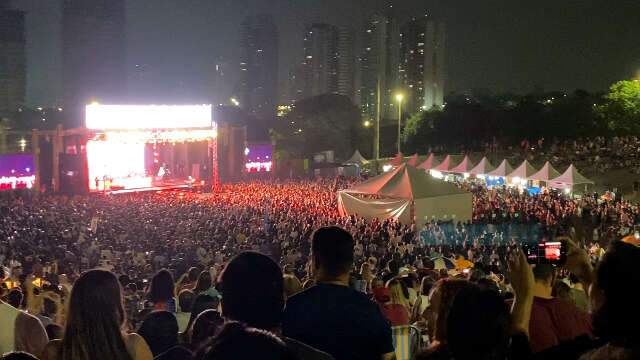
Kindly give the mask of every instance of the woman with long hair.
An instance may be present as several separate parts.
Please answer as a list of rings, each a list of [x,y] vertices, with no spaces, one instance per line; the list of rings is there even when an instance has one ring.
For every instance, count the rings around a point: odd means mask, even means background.
[[[377,288],[374,292],[374,297],[378,303],[382,312],[392,326],[396,326],[409,325],[410,321],[410,304],[403,291],[401,281],[397,279],[393,279],[387,282],[387,286],[383,288]]]
[[[197,296],[202,294],[210,296],[219,299],[221,296],[214,286],[215,285],[212,279],[211,275],[209,271],[202,271],[199,275],[195,284],[192,289],[193,293]]]
[[[446,278],[440,280],[432,287],[429,299],[429,306],[423,315],[427,322],[427,328],[431,344],[429,350],[431,352],[446,352],[447,335],[447,318],[456,296],[461,290],[471,287],[471,283],[465,280],[459,279]]]
[[[42,359],[47,360],[149,360],[154,357],[143,338],[136,334],[125,334],[122,327],[125,322],[125,312],[122,301],[122,293],[120,285],[115,275],[109,271],[99,270],[91,270],[82,274],[73,286],[69,300],[64,334],[62,340],[53,340],[46,346]]]
[[[207,292],[212,286],[212,279],[210,273],[207,271],[202,271],[199,275],[195,284],[192,290],[196,295]]]
[[[176,309],[174,287],[174,282],[172,274],[167,269],[162,269],[153,276],[148,293],[148,298],[153,304],[155,310],[166,310],[175,313]]]

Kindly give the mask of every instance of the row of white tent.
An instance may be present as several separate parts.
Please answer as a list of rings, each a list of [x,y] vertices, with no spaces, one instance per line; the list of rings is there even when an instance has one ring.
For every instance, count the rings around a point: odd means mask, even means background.
[[[406,164],[426,171],[439,172],[443,174],[465,174],[469,176],[492,177],[504,177],[529,181],[541,181],[553,184],[568,186],[587,184],[594,184],[594,182],[582,175],[572,164],[561,174],[547,161],[541,169],[537,169],[526,160],[521,163],[518,167],[513,168],[505,158],[497,167],[494,167],[485,156],[478,163],[474,165],[468,156],[464,156],[463,160],[456,164],[452,156],[448,155],[439,163],[432,152],[423,163],[418,164],[418,153],[407,159]],[[362,164],[367,162],[357,150],[348,163],[358,163]],[[399,166],[405,162],[401,152],[387,164],[393,166]]]

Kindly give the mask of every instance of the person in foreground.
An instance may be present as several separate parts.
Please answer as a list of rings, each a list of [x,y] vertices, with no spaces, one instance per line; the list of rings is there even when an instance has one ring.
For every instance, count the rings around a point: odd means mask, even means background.
[[[45,329],[39,319],[10,305],[10,304],[0,300],[0,354],[15,351],[23,351],[35,354],[40,354],[47,343],[48,339]]]
[[[153,355],[142,337],[136,334],[124,334],[121,329],[125,321],[125,313],[122,301],[122,292],[118,281],[115,275],[108,271],[100,270],[91,270],[82,274],[75,283],[70,296],[69,307],[64,335],[62,340],[52,340],[46,347],[42,357],[43,360],[148,360],[153,359]]]
[[[596,271],[595,282],[591,292],[592,305],[594,310],[593,323],[595,335],[607,343],[602,346],[583,355],[579,360],[601,360],[608,359],[623,360],[640,359],[640,312],[637,308],[637,297],[633,295],[640,287],[640,272],[637,267],[640,262],[640,247],[623,241],[617,241],[612,244],[604,256]]]
[[[285,309],[283,325],[283,335],[300,341],[330,354],[338,360],[377,359],[395,359],[390,326],[377,305],[364,294],[348,287],[354,256],[354,241],[352,235],[345,230],[335,226],[319,228],[312,236],[311,263],[316,285],[289,298]]]
[[[275,360],[298,360],[288,348],[284,342],[272,333],[264,330],[248,327],[241,323],[232,321],[226,323],[219,334],[213,338],[211,342],[205,346],[197,357],[198,360],[225,360],[248,359]]]
[[[277,335],[282,334],[281,325],[285,302],[284,279],[280,267],[268,256],[255,252],[244,252],[231,259],[219,277],[219,282],[223,292],[222,305],[222,314],[226,321],[239,321],[251,327],[268,331]],[[290,351],[300,360],[332,360],[332,356],[291,338],[283,337],[282,339]]]

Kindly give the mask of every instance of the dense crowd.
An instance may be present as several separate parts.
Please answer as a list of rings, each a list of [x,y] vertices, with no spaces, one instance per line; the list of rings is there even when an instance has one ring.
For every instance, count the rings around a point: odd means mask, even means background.
[[[541,163],[548,160],[552,163],[565,166],[572,164],[581,169],[602,173],[613,170],[626,169],[633,174],[640,174],[640,139],[636,136],[624,136],[608,138],[600,136],[593,138],[580,138],[561,141],[557,140],[547,143],[543,138],[533,143],[525,141],[521,145],[530,156],[530,160],[536,160]]]
[[[300,359],[363,359],[403,357],[394,340],[405,326],[414,345],[407,352],[424,359],[571,358],[600,359],[609,351],[616,351],[623,360],[637,355],[638,331],[621,323],[619,310],[611,310],[610,300],[617,306],[630,305],[617,288],[639,285],[633,266],[638,260],[639,248],[614,240],[633,232],[639,211],[636,205],[620,201],[606,202],[590,196],[574,201],[554,192],[531,196],[509,189],[488,189],[479,185],[463,185],[474,193],[473,223],[425,223],[418,232],[416,225],[337,215],[335,190],[351,185],[345,178],[313,181],[257,182],[229,185],[220,193],[166,192],[104,196],[5,198],[0,201],[0,257],[2,288],[0,314],[0,333],[0,353],[24,349],[42,359],[225,359],[229,358]],[[574,240],[566,267],[536,266],[532,271],[517,248],[520,243],[569,234]],[[591,299],[587,290],[593,282],[603,290]],[[633,314],[623,321],[638,321]],[[603,251],[611,242],[613,251]],[[8,358],[28,355],[13,353]]]

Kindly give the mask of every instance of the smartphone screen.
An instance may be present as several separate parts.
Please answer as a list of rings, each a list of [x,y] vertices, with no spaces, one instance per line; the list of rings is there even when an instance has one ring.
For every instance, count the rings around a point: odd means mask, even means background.
[[[550,241],[533,244],[527,244],[523,245],[523,250],[527,258],[527,261],[531,264],[544,264],[563,265],[566,260],[567,252],[567,245],[565,240],[558,240],[556,241]]]

